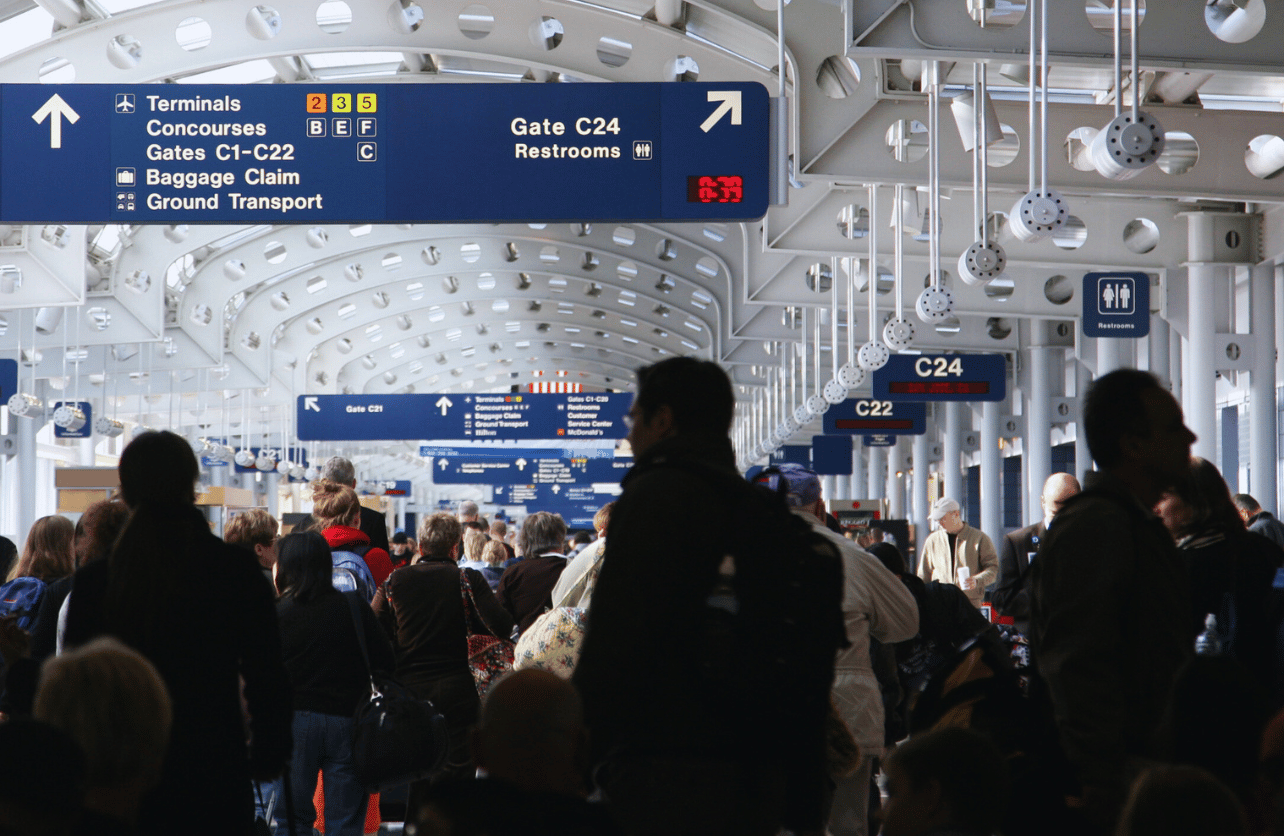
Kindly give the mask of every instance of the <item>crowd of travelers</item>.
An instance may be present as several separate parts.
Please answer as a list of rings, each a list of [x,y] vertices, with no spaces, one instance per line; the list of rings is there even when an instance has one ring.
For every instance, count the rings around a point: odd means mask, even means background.
[[[799,464],[772,465],[746,479],[737,472],[729,432],[735,402],[728,376],[714,363],[678,357],[639,370],[628,434],[636,464],[589,531],[571,532],[558,514],[532,512],[515,531],[467,501],[389,536],[383,515],[360,504],[352,462],[334,456],[312,487],[313,513],[282,537],[277,520],[259,508],[234,515],[219,539],[195,503],[199,466],[188,442],[171,432],[142,433],[120,455],[120,496],[88,507],[75,524],[58,514],[34,522],[21,551],[0,537],[0,685],[0,834],[370,834],[387,818],[423,836],[724,834],[728,836],[987,836],[1284,834],[1284,596],[1274,583],[1284,561],[1284,527],[1249,494],[1233,494],[1213,463],[1189,455],[1194,440],[1172,395],[1149,373],[1122,369],[1096,380],[1086,395],[1083,426],[1096,470],[1051,476],[1042,488],[1042,519],[994,540],[966,522],[957,498],[936,499],[916,561],[874,528],[844,529],[828,511],[819,476]],[[435,759],[396,789],[363,778],[362,707],[389,687],[430,706],[442,730]]]

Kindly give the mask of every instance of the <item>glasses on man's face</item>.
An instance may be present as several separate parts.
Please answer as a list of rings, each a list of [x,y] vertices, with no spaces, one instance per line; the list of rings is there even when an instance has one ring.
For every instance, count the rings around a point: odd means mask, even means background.
[[[630,430],[634,427],[636,420],[635,416],[630,412],[622,417],[622,420],[627,430]]]

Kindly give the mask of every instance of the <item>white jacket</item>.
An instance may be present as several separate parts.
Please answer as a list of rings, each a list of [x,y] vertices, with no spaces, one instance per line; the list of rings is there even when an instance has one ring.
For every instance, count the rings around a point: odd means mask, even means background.
[[[842,557],[844,573],[843,609],[847,635],[852,647],[840,651],[836,660],[835,680],[832,692],[837,709],[849,727],[865,755],[877,756],[882,753],[884,738],[884,714],[881,692],[870,661],[869,649],[871,636],[886,644],[911,639],[919,630],[919,616],[915,599],[903,583],[876,558],[858,547],[855,543],[829,530],[811,513],[793,508],[819,532],[837,545]]]

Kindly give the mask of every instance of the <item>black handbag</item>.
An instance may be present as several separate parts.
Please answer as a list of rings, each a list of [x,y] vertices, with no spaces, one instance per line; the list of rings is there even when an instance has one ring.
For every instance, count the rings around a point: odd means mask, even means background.
[[[357,600],[346,594],[362,654],[370,679],[371,693],[356,710],[353,740],[354,769],[357,780],[371,793],[432,776],[445,763],[449,749],[447,721],[430,701],[417,698],[407,689],[389,678],[375,679],[370,662]]]

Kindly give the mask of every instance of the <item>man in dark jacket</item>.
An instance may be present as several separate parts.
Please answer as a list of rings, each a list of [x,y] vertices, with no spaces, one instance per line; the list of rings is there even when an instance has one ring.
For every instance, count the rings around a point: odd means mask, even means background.
[[[1184,425],[1181,407],[1152,374],[1123,368],[1096,380],[1087,393],[1082,424],[1092,456],[1100,469],[1087,474],[1084,492],[1066,501],[1041,548],[1032,570],[1032,639],[1036,664],[1048,690],[1061,743],[1081,787],[1084,814],[1104,833],[1112,831],[1130,782],[1154,753],[1152,739],[1178,669],[1192,653],[1189,623],[1191,605],[1188,573],[1166,528],[1151,510],[1164,492],[1189,472],[1193,433]]]
[[[787,778],[807,771],[810,763],[785,763],[763,753],[764,720],[746,708],[747,700],[728,698],[709,681],[698,635],[727,547],[725,531],[696,521],[731,519],[733,499],[713,484],[725,475],[738,478],[729,434],[735,399],[726,373],[712,362],[676,357],[638,371],[639,388],[629,415],[632,451],[637,461],[611,514],[610,531],[591,608],[589,627],[573,680],[583,697],[600,783],[626,833],[775,835],[785,820]],[[818,832],[823,820],[818,806],[807,825]]]
[[[1253,496],[1245,493],[1234,494],[1233,500],[1248,530],[1259,534],[1269,539],[1278,546],[1284,549],[1284,525],[1269,512],[1264,510]]]
[[[1030,631],[1030,611],[1029,592],[1031,567],[1054,516],[1067,499],[1080,492],[1081,486],[1073,475],[1066,473],[1053,473],[1045,482],[1041,496],[1041,505],[1044,515],[1039,522],[1008,534],[1004,537],[1000,548],[999,577],[991,598],[1002,615],[1012,617],[1018,630],[1028,636]]]

